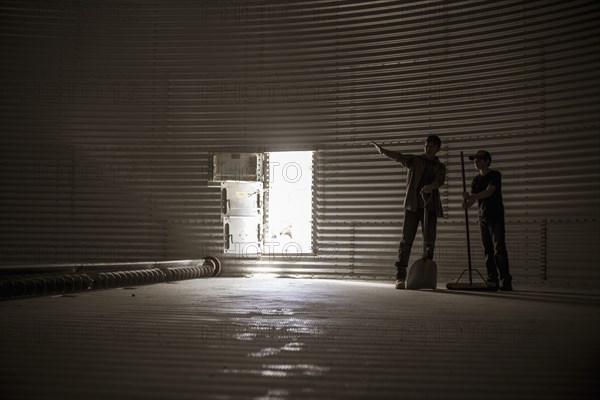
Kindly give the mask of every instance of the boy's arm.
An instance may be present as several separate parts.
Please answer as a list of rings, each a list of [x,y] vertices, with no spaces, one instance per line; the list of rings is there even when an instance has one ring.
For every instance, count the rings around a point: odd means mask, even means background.
[[[472,194],[475,200],[479,200],[484,199],[491,196],[496,190],[500,186],[501,178],[501,173],[498,171],[491,171],[490,174],[492,174],[490,181],[487,187],[484,191],[478,193]]]
[[[464,200],[462,204],[463,209],[466,209],[470,207],[474,204],[476,200],[473,196],[473,192],[476,185],[475,180],[474,178],[471,184],[471,191],[470,193],[465,191],[463,193],[463,198]]]
[[[472,198],[467,195],[468,197],[468,198],[464,200],[462,205],[464,209],[471,207],[475,202],[476,200]]]
[[[470,193],[464,192],[463,197],[465,201],[464,202],[466,208],[470,207],[478,200],[484,199],[492,195],[497,187],[490,183],[484,191],[477,193]]]
[[[470,196],[474,200],[472,201],[484,199],[490,196],[495,192],[496,188],[497,187],[490,183],[484,191],[477,193],[471,193]]]
[[[470,194],[464,193],[463,196],[467,202],[472,201],[473,203],[477,200],[481,200],[491,196],[495,192],[496,188],[500,185],[501,178],[501,174],[498,172],[490,172],[494,174],[491,178],[492,178],[486,189],[482,191],[477,193],[473,193],[474,184],[472,185],[472,189]]]

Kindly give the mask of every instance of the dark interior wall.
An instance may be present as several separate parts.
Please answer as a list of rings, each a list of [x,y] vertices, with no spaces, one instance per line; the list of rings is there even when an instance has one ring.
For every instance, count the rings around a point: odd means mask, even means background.
[[[439,259],[449,276],[464,264],[464,228],[460,207],[460,152],[486,148],[494,154],[494,165],[504,172],[509,239],[518,275],[527,279],[583,282],[598,278],[599,158],[599,4],[594,1],[508,1],[493,2],[303,1],[299,2],[189,1],[65,2],[1,1],[2,95],[0,263],[80,262],[191,258],[222,251],[219,189],[208,183],[212,151],[315,150],[319,161],[315,197],[318,251],[311,268],[298,267],[296,271],[363,276],[389,276],[388,262],[394,257],[399,231],[405,173],[373,152],[367,143],[373,139],[395,148],[418,153],[423,136],[431,131],[445,140],[440,157],[449,164],[449,178],[443,194],[446,217],[440,224]]]

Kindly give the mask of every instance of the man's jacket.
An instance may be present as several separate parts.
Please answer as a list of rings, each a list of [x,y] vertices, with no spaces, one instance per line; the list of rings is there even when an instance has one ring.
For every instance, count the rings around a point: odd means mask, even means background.
[[[419,155],[405,154],[385,149],[382,149],[382,153],[387,157],[396,161],[408,169],[407,184],[407,188],[404,203],[405,210],[416,212],[419,204],[418,197],[422,194],[418,193],[419,185],[425,173],[426,163],[427,162],[424,154]],[[440,187],[445,183],[446,167],[437,156],[434,161],[434,179],[430,182],[424,182],[424,184],[430,184],[434,182],[438,183]],[[432,190],[432,205],[435,209],[438,217],[443,217],[443,208],[441,202],[439,189]]]

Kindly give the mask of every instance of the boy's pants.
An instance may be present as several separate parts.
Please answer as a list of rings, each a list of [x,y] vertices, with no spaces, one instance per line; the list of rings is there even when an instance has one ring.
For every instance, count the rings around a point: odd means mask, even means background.
[[[488,277],[488,281],[498,282],[499,279],[511,282],[512,278],[509,272],[509,263],[505,240],[505,223],[503,218],[498,221],[492,221],[480,220],[480,231]]]

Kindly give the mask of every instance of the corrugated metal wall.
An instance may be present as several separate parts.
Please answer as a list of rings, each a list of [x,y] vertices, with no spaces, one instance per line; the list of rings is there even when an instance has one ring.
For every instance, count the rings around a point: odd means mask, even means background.
[[[2,109],[0,263],[39,262],[79,262],[193,258],[222,250],[219,188],[208,183],[212,151],[316,150],[315,214],[318,255],[286,267],[290,273],[345,274],[369,277],[390,276],[399,233],[405,173],[367,145],[373,139],[395,148],[419,153],[423,136],[432,131],[445,140],[441,158],[449,165],[449,182],[442,192],[447,216],[440,222],[438,255],[443,275],[452,276],[465,265],[464,226],[460,207],[460,150],[488,149],[494,154],[494,165],[503,172],[510,254],[516,278],[599,284],[598,256],[595,245],[599,235],[599,103],[600,5],[594,1],[420,1],[313,1],[279,2],[212,1],[51,2],[33,1],[1,1]],[[245,272],[261,263],[230,261],[229,273]],[[476,225],[472,225],[475,257],[480,260]]]

